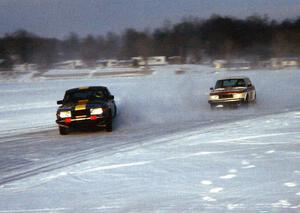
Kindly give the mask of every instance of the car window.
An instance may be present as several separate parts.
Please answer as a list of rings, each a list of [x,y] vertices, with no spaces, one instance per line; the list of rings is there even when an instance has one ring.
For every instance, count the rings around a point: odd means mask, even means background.
[[[78,91],[66,94],[64,101],[68,103],[69,102],[75,103],[79,101],[80,100],[84,100],[99,99],[103,99],[107,96],[105,96],[105,92],[101,90],[81,90],[83,91]]]
[[[245,81],[243,79],[239,79],[237,82],[236,86],[241,87],[245,87],[246,85]]]
[[[218,80],[216,84],[215,88],[219,88],[232,87],[245,87],[246,85],[245,81],[243,80],[245,79],[227,79],[225,80]]]
[[[93,93],[93,98],[105,98],[105,95],[103,91],[95,91],[94,95]]]

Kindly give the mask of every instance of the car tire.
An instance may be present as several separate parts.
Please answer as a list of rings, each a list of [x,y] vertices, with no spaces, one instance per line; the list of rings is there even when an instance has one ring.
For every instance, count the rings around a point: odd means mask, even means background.
[[[107,119],[105,128],[107,132],[112,132],[113,129],[112,124],[112,118],[111,111],[108,119]]]
[[[254,97],[254,98],[252,103],[255,104],[257,99],[256,94],[255,92]]]
[[[117,107],[114,103],[114,110],[115,108],[114,113],[114,117],[113,115],[114,119],[117,115]]]
[[[249,97],[248,93],[245,99],[242,103],[242,107],[243,106],[247,108],[248,107],[250,102]]]
[[[59,126],[59,131],[60,135],[67,135],[69,132],[68,128],[63,127]]]
[[[215,104],[210,104],[210,106],[211,110],[215,110],[216,107]]]

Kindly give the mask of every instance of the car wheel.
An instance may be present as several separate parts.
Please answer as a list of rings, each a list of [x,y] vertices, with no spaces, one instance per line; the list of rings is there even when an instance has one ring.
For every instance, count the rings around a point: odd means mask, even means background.
[[[211,110],[215,110],[216,107],[215,104],[210,104],[210,106]]]
[[[63,127],[59,126],[59,131],[60,135],[67,135],[69,132],[68,128]]]
[[[112,132],[112,128],[113,130],[112,125],[112,116],[110,111],[110,115],[106,122],[106,126],[105,127],[107,132]]]
[[[116,117],[117,113],[117,107],[114,103],[114,110],[115,108],[114,112],[114,116],[112,117]]]
[[[248,106],[250,102],[249,97],[248,93],[245,99],[242,103],[242,104],[244,107],[248,107]]]
[[[255,92],[253,100],[253,104],[257,103],[256,102],[256,94]]]

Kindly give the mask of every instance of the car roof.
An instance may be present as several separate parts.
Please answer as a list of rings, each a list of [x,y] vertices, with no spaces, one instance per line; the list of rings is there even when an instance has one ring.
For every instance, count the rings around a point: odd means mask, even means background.
[[[79,87],[70,89],[65,92],[67,93],[71,93],[79,91],[88,90],[105,90],[108,88],[104,86],[88,86],[86,87]]]
[[[249,81],[249,77],[241,76],[230,76],[232,77],[228,77],[220,79],[218,80],[223,80],[236,79],[248,79]]]

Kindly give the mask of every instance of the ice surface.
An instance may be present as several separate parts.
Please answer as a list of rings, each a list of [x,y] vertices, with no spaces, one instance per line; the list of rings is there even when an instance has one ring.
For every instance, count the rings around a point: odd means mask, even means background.
[[[17,81],[3,80],[0,86],[2,103],[0,109],[0,212],[295,212],[300,211],[300,170],[298,149],[300,141],[300,110],[298,97],[300,93],[298,83],[300,79],[299,70],[263,70],[236,72],[218,71],[208,67],[196,65],[154,67],[153,73],[141,76],[123,77],[103,77],[96,75],[88,75],[83,77],[49,79],[45,76],[38,76]],[[59,136],[55,122],[56,101],[62,98],[66,89],[88,85],[107,85],[116,98],[119,112],[113,133],[99,132],[75,132],[66,136]],[[234,75],[245,75],[250,77],[257,89],[258,99],[256,104],[247,108],[210,110],[207,100],[209,89],[218,78]],[[183,74],[178,74],[177,70],[184,70]]]

